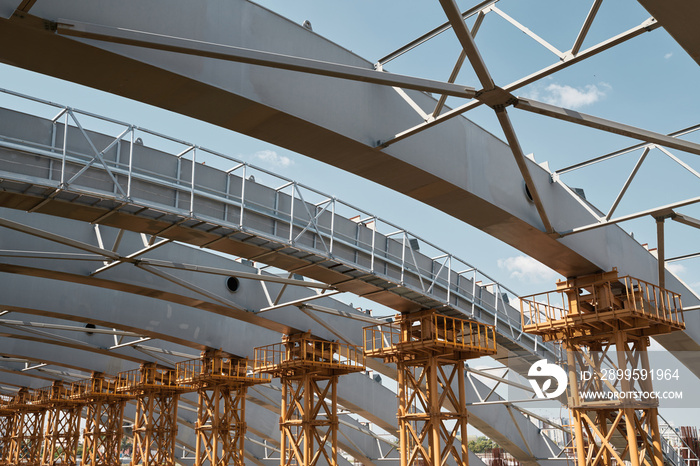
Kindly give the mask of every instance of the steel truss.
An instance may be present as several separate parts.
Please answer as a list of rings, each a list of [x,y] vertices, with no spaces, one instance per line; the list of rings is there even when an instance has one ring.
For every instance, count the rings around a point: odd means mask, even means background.
[[[177,410],[180,391],[176,382],[176,370],[159,368],[155,363],[142,364],[138,370],[123,372],[117,376],[117,392],[129,394],[136,397],[136,411],[133,429],[133,450],[131,466],[139,466],[175,466],[175,447],[177,432]]]
[[[124,414],[124,410],[128,397],[116,392],[116,381],[105,378],[103,374],[95,373],[91,378],[73,383],[71,387],[71,399],[85,401],[87,409],[83,434],[84,442],[83,449],[82,464],[88,466],[120,466],[119,449],[123,433],[122,429]]]
[[[41,449],[43,437],[43,429],[46,410],[31,403],[31,392],[26,388],[21,388],[8,406],[15,411],[12,423],[12,431],[8,459],[8,463],[15,465],[37,466],[41,465]]]
[[[285,336],[282,343],[256,348],[255,353],[255,373],[268,373],[280,378],[282,386],[281,418],[280,425],[281,435],[280,466],[314,466],[318,464],[337,465],[338,446],[337,441],[338,425],[337,384],[340,375],[365,370],[364,357],[359,348],[350,345],[311,339],[308,333]]]
[[[248,373],[248,361],[244,359],[232,359],[219,350],[202,352],[201,358],[177,363],[177,383],[183,386],[196,388],[198,395],[197,421],[195,429],[197,436],[195,466],[207,464],[212,466],[245,465],[244,448],[246,430],[245,413],[245,402],[248,386],[261,383],[269,383],[270,379],[257,374]]]
[[[398,377],[400,462],[401,466],[423,464],[433,466],[441,466],[451,459],[458,464],[468,465],[467,430],[468,414],[466,405],[464,360],[496,353],[495,327],[441,315],[433,309],[416,313],[403,315],[393,324],[364,328],[364,346],[366,355],[383,358],[387,362],[396,362]]]
[[[77,465],[77,450],[80,433],[80,421],[83,409],[83,404],[70,398],[70,392],[61,381],[56,381],[53,385],[38,392],[41,393],[39,402],[46,407],[46,426],[43,444],[41,466],[67,465],[72,466]]]
[[[9,454],[11,442],[14,416],[12,411],[3,406],[0,410],[0,464],[9,464]]]
[[[558,282],[559,300],[551,296],[536,295],[522,299],[524,331],[542,335],[545,340],[561,340],[567,356],[569,388],[568,401],[573,419],[574,447],[578,466],[623,464],[628,461],[634,466],[646,465],[663,466],[664,458],[658,420],[658,399],[653,397],[651,377],[620,377],[612,381],[603,374],[603,370],[610,368],[622,374],[651,374],[647,352],[650,336],[678,331],[685,329],[679,295],[652,284],[628,277],[618,277],[616,270],[607,273],[591,275]],[[588,393],[601,394],[592,400]],[[579,376],[583,373],[590,374],[590,378]]]

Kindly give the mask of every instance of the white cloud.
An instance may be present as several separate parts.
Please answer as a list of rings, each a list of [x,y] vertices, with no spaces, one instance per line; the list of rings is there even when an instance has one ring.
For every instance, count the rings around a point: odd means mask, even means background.
[[[538,283],[547,282],[553,286],[558,274],[539,262],[529,257],[520,254],[519,256],[509,257],[505,259],[499,259],[497,263],[499,267],[508,271],[510,277],[516,279],[532,283]]]
[[[666,53],[664,56],[665,59],[670,59],[673,55],[673,53],[669,52],[670,53]]]
[[[601,83],[597,85],[590,84],[583,87],[575,88],[571,86],[552,83],[545,87],[542,91],[535,89],[531,91],[529,95],[534,99],[540,99],[550,104],[573,109],[590,105],[602,99],[612,87],[606,83]]]
[[[280,155],[276,152],[272,150],[263,150],[255,153],[253,157],[264,162],[269,165],[277,167],[285,168],[291,166],[294,162],[290,158],[286,156]]]
[[[684,273],[686,270],[685,266],[681,264],[673,263],[667,263],[666,266],[667,270],[668,270],[675,275],[679,275]]]

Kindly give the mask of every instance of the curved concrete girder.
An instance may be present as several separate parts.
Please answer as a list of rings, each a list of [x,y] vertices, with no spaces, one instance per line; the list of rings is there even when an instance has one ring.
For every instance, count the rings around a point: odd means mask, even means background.
[[[38,28],[28,14],[1,22],[0,42],[7,43],[1,58],[19,66],[123,95],[238,131],[291,149],[365,177],[413,197],[457,217],[522,250],[568,277],[617,267],[622,273],[633,272],[650,281],[655,270],[652,256],[616,226],[558,240],[544,233],[534,207],[528,203],[522,192],[522,179],[507,145],[464,118],[455,118],[380,152],[372,146],[422,121],[391,87],[312,76],[292,72],[93,41],[60,37]],[[39,1],[32,7],[31,14],[55,22],[58,18],[170,35],[357,66],[372,70],[372,64],[346,50],[263,8],[243,0],[220,5],[212,0],[196,7],[186,2],[151,2],[147,7],[132,0],[117,8],[98,2]],[[549,182],[549,174],[528,160],[529,169],[557,231],[565,231],[580,223],[592,223],[591,215],[560,186]],[[417,91],[407,92],[422,108],[433,108],[435,99]],[[329,112],[327,108],[345,108],[345,112]],[[441,147],[437,157],[434,148]]]
[[[147,362],[159,362],[154,359],[133,357],[122,354],[119,352],[114,352],[104,348],[77,343],[73,343],[65,341],[59,341],[48,336],[41,336],[29,334],[15,328],[0,328],[0,337],[10,339],[24,340],[43,344],[58,345],[63,347],[101,355],[120,360],[123,362],[118,367],[125,367],[136,368],[141,364]],[[123,371],[129,369],[119,369]],[[111,373],[107,369],[106,373]]]
[[[18,388],[22,387],[26,387],[34,389],[49,386],[56,380],[65,380],[57,375],[47,374],[39,369],[31,371],[22,371],[26,366],[21,363],[4,362],[0,357],[0,373],[1,383],[12,385]]]
[[[700,66],[700,42],[696,33],[695,25],[697,20],[700,16],[700,5],[694,2],[686,2],[679,0],[638,0],[641,5],[645,8],[684,49]]]
[[[151,274],[129,263],[119,265],[94,277],[89,276],[98,266],[94,262],[75,260],[53,260],[46,258],[18,257],[6,257],[0,267],[4,271],[64,280],[139,294],[190,306],[224,315],[239,316],[235,311],[231,314],[228,307],[213,300],[224,297],[240,308],[253,311],[269,305],[270,301],[274,301],[283,285],[252,280],[242,279],[238,293],[230,293],[224,286],[224,277],[202,273],[164,269],[169,274],[211,295],[206,296]],[[356,345],[362,345],[362,328],[370,323],[316,312],[312,317],[292,305],[258,315],[245,313],[246,321],[266,328],[279,329],[284,332],[313,330],[314,335],[331,340],[340,339]],[[149,252],[140,258],[160,259],[174,263],[197,264],[224,270],[257,273],[257,269],[219,255],[171,242]],[[0,208],[0,215],[7,219],[44,230],[49,225],[52,233],[97,246],[94,228],[86,223],[36,214],[31,214]],[[27,250],[53,252],[72,251],[63,245],[12,230],[3,229],[0,247],[9,250]],[[332,308],[349,317],[355,316],[367,320],[366,315],[339,301],[329,298],[314,299],[314,304]],[[505,363],[525,374],[533,361],[521,361],[499,344],[499,354],[495,359],[504,359]],[[141,236],[125,231],[121,237],[120,250],[123,255],[143,248]],[[288,286],[281,298],[282,303],[315,296],[313,292],[303,287]],[[112,244],[118,230],[102,226],[100,230],[103,244]],[[500,327],[499,335],[507,334],[503,341],[512,343],[512,328]],[[539,359],[548,354],[540,349],[532,354],[525,353],[525,359]],[[381,372],[378,361],[369,360],[368,366]]]
[[[519,423],[522,430],[530,437],[528,443],[530,447],[523,443],[517,430],[508,427],[509,422],[504,425],[502,423],[503,416],[495,416],[494,412],[484,411],[478,416],[472,418],[473,423],[481,427],[499,425],[508,434],[499,434],[496,429],[490,428],[491,435],[501,444],[506,445],[522,460],[526,461],[531,458],[527,448],[548,453],[546,446],[542,441],[536,434],[527,434],[528,431],[536,431],[538,430],[519,413],[514,414]],[[352,376],[361,383],[354,382],[356,387],[343,393],[343,404],[361,413],[364,412],[377,413],[389,406],[394,406],[394,393],[387,393],[386,400],[378,396],[376,384],[365,377]],[[200,264],[203,256],[207,256],[207,264],[211,261],[225,261],[224,258],[186,247],[172,244],[165,246],[157,251],[168,256],[172,259],[183,260],[178,251],[189,255],[196,251]],[[356,326],[356,332],[346,331],[350,340],[361,335],[360,331],[361,324],[335,316],[329,316],[327,323],[333,328]],[[116,280],[120,271],[126,273],[120,279],[135,280],[129,273],[128,265],[116,267],[111,273]],[[382,417],[385,423],[388,418],[391,422],[387,425],[379,423],[377,424],[390,431],[397,428],[393,411],[392,412]],[[22,236],[18,236],[16,241],[12,241],[12,235],[8,235],[7,244],[11,245],[21,240],[26,246],[28,240],[30,244],[32,239],[27,240]],[[390,372],[394,370],[386,367],[376,369],[388,375],[395,375]],[[479,397],[470,392],[469,402],[479,402]],[[487,393],[489,389],[475,381],[480,388],[482,393]],[[63,220],[62,222],[76,229],[75,222],[70,222]],[[62,269],[66,267],[67,262],[59,260]],[[241,339],[235,337],[234,341],[241,347]],[[287,319],[292,318],[285,311],[282,317]],[[217,316],[208,316],[207,319],[222,319]],[[26,214],[12,213],[13,216],[26,216]],[[190,277],[191,280],[197,281],[200,277]],[[87,234],[84,238],[78,235],[80,239],[89,239]],[[227,347],[229,351],[241,351]],[[318,326],[314,324],[314,333]],[[78,267],[85,267],[80,263]],[[166,282],[167,287],[172,285]],[[127,318],[126,321],[133,322]],[[243,347],[242,352],[247,349]]]
[[[136,295],[116,292],[99,288],[33,277],[2,273],[3,278],[10,291],[15,287],[31,289],[32,286],[42,286],[44,291],[41,295],[9,292],[0,297],[0,304],[3,308],[29,314],[35,314],[81,322],[92,322],[101,325],[134,331],[168,341],[184,344],[189,340],[202,347],[221,348],[230,353],[253,358],[253,348],[263,343],[279,341],[279,334],[269,334],[268,330],[212,314],[204,318],[197,319],[193,326],[183,323],[192,321],[192,309],[182,306]],[[391,428],[386,420],[395,418],[394,402],[388,406],[373,403],[370,410],[362,408],[358,413],[383,428]],[[341,384],[339,396],[343,400],[346,385]],[[352,398],[356,398],[356,392],[348,391]],[[233,344],[239,352],[229,349]],[[142,309],[149,309],[145,314]],[[110,320],[118,317],[119,321]],[[58,300],[53,296],[61,296]]]
[[[42,362],[52,366],[57,366],[86,372],[88,374],[92,372],[101,372],[114,375],[120,372],[139,368],[137,363],[108,355],[77,348],[77,344],[73,347],[64,346],[64,343],[51,342],[47,340],[41,341],[33,338],[19,337],[5,333],[0,341],[0,354],[9,357],[26,358]]]
[[[534,461],[538,456],[537,452],[533,458],[529,451],[538,452],[540,457],[548,457],[550,453],[542,438],[538,436],[539,430],[518,413],[513,414],[527,440],[527,445],[523,442],[517,429],[512,424],[509,415],[506,419],[501,412],[497,415],[496,410],[483,410],[478,414],[474,413],[469,422],[481,429],[488,430],[495,440],[514,453],[522,461]],[[353,374],[346,377],[340,387],[341,404],[359,405],[358,412],[388,431],[396,430],[395,405],[395,395],[363,375]],[[80,296],[81,301],[90,300],[87,291],[78,291],[89,287],[73,284],[57,284],[64,287],[67,296]],[[244,339],[231,338],[232,333],[224,332],[222,338],[235,348],[223,347],[234,353],[246,350]],[[113,322],[103,322],[105,316],[113,315],[109,309],[95,310],[89,316],[89,320],[98,321],[107,326],[117,326],[124,325]],[[26,286],[35,286],[39,283],[51,295],[53,280],[46,280],[33,277],[25,277],[29,282]],[[38,309],[21,308],[19,312],[46,314],[39,306],[31,301],[42,302],[42,297],[35,299],[17,299]],[[86,318],[75,311],[73,304],[65,299],[60,303],[68,307],[64,318]],[[44,304],[53,317],[61,317],[59,306],[49,300]],[[19,287],[19,277],[1,273],[12,290]],[[124,311],[120,317],[133,326],[140,319],[131,313]],[[154,299],[147,307],[152,313],[165,304]],[[480,398],[469,388],[467,402],[477,402]],[[16,309],[10,304],[11,296],[7,295],[0,303],[9,309]],[[489,389],[475,381],[482,394],[488,393]],[[134,309],[136,315],[140,306],[128,305],[123,309]],[[144,300],[142,296],[135,296],[136,300]],[[387,394],[383,398],[378,395],[383,393]],[[106,313],[99,319],[100,312]]]
[[[103,367],[108,368],[117,366],[118,362],[113,361],[114,357],[102,354],[82,354],[87,348],[67,348],[60,342],[36,344],[36,340],[21,338],[16,342],[11,342],[14,334],[0,340],[0,354],[10,354],[14,357],[25,357],[33,359],[37,352],[52,355],[56,360],[43,359],[49,365],[67,367],[88,372],[92,371],[96,367]],[[249,391],[249,402],[246,407],[247,424],[250,430],[257,435],[270,441],[274,444],[279,443],[279,403],[272,411],[258,404],[257,391]],[[361,460],[372,463],[371,458],[377,458],[379,454],[375,439],[345,425],[340,425],[340,432],[339,447]],[[190,427],[195,425],[197,417],[196,413],[188,410],[181,410],[178,416],[180,422]],[[15,384],[22,386],[28,386],[25,381],[30,380],[28,373],[19,373],[7,378]],[[181,399],[181,403],[188,403],[196,408],[197,402],[197,393],[184,393]],[[188,438],[181,439],[178,433],[178,440],[190,445],[194,444],[195,435],[193,430]],[[266,390],[270,392],[266,398],[270,399],[275,396],[280,397],[280,390],[270,390],[260,386],[257,390]],[[41,379],[31,380],[37,389],[46,386],[46,382]],[[46,345],[54,345],[55,349],[47,352]],[[61,361],[76,361],[73,365]],[[345,422],[352,422],[349,418]]]
[[[253,312],[269,305],[267,296],[274,300],[284,285],[240,278],[239,291],[231,294],[225,287],[225,276],[166,269],[167,273],[215,296],[222,296],[248,312],[240,312],[192,290],[163,279],[129,263],[119,265],[94,277],[89,276],[101,263],[77,260],[57,260],[20,257],[4,257],[0,269],[9,272],[61,280],[140,295],[174,303],[220,315],[219,322],[230,316],[242,322],[281,333],[291,333],[312,330],[315,336],[329,340],[343,339],[351,344],[362,345],[362,328],[369,323],[320,313],[311,318],[295,306],[288,306],[257,315]],[[257,273],[258,269],[219,255],[176,243],[169,243],[142,256],[179,263],[203,265],[234,272]],[[4,209],[0,208],[1,217],[26,224],[44,228],[50,224],[51,232],[90,244],[97,243],[93,228],[85,223]],[[4,228],[0,237],[0,248],[8,250],[23,250],[53,252],[74,252],[75,250],[59,244]],[[348,305],[331,298],[318,298],[313,303],[334,309],[345,315],[367,316]],[[282,303],[316,296],[311,289],[289,285],[281,296]],[[139,234],[124,232],[119,248],[127,253],[144,248]],[[250,351],[239,356],[252,357],[253,347],[279,341],[279,335],[268,331],[258,339],[250,340]],[[113,228],[101,227],[104,244],[111,244],[117,233]],[[189,346],[195,341],[200,341],[196,334],[187,339]],[[93,303],[98,304],[101,300],[96,296]],[[187,317],[181,316],[182,322],[188,322]],[[375,361],[367,361],[372,365],[376,365]]]
[[[15,338],[23,341],[8,348],[0,344],[0,355],[7,351],[12,351],[14,357],[34,358],[35,353],[32,342],[38,342],[59,347],[50,353],[56,360],[49,362],[51,366],[65,366],[89,372],[90,368],[96,366],[108,368],[119,364],[111,359],[129,359],[120,355],[98,352],[94,355],[81,354],[80,351],[94,352],[94,348],[83,345],[74,345],[64,348],[64,342],[54,341],[23,334],[19,329],[8,329],[0,334],[7,339]],[[265,437],[274,444],[278,443],[279,435],[279,401],[274,404],[267,402],[280,396],[279,389],[273,390],[262,386],[249,391],[249,403],[246,407],[250,431],[261,437]],[[341,440],[340,445],[343,449],[363,462],[372,463],[371,458],[378,458],[380,454],[375,438],[341,424],[339,433],[348,441]],[[16,374],[12,383],[33,388],[40,388],[49,385],[44,379],[31,378],[32,385],[26,383],[30,373],[20,371],[24,366],[20,363],[14,363]],[[193,427],[196,420],[196,414],[183,410],[180,416]],[[196,394],[183,394],[182,401],[187,402],[196,407]],[[87,367],[64,364],[60,361],[75,361],[80,364],[87,363]],[[376,389],[374,395],[358,390],[369,398],[376,399]],[[344,423],[356,423],[353,419],[343,416]],[[181,440],[190,445],[195,438],[192,431],[190,440]],[[92,338],[85,333],[82,340],[89,340]],[[3,382],[8,383],[10,378],[3,375]],[[263,398],[259,398],[258,392],[263,392]],[[44,347],[36,349],[42,353]],[[6,369],[9,363],[4,363]],[[264,404],[268,409],[262,408]],[[136,362],[148,362],[145,360]]]

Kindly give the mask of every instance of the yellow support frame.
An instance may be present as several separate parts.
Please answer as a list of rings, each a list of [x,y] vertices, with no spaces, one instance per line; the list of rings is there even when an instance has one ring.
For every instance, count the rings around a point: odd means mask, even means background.
[[[35,466],[39,466],[41,459],[41,449],[43,438],[43,429],[46,409],[31,405],[32,393],[26,388],[21,388],[8,407],[15,410],[12,425],[12,432],[10,442],[8,461],[11,465]]]
[[[12,433],[12,426],[14,415],[13,411],[7,406],[12,399],[8,396],[0,395],[0,465],[9,464],[9,455]]]
[[[282,400],[280,412],[281,448],[280,466],[313,466],[320,464],[337,465],[338,448],[337,443],[338,420],[337,413],[337,389],[338,377],[343,374],[365,370],[365,358],[359,347],[321,340],[311,338],[309,333],[284,336],[282,343],[255,348],[255,373],[268,373],[281,379],[282,387]]]
[[[142,364],[138,370],[123,372],[117,375],[117,393],[127,393],[136,398],[137,407],[133,429],[133,450],[131,466],[175,466],[175,445],[177,433],[177,412],[180,389],[177,384],[176,370],[159,368],[156,363]]]
[[[181,387],[196,388],[198,395],[198,417],[195,429],[197,437],[195,466],[202,466],[206,464],[213,466],[223,466],[232,465],[241,466],[245,464],[244,449],[246,428],[245,417],[245,400],[248,386],[263,383],[269,383],[271,379],[260,374],[250,373],[248,360],[243,358],[238,359],[227,356],[220,350],[203,352],[200,358],[182,362],[177,364],[177,382]]]
[[[653,392],[651,379],[620,378],[612,382],[602,377],[604,359],[613,365],[612,369],[626,373],[650,374],[647,350],[650,336],[669,333],[685,329],[680,296],[653,284],[630,277],[618,277],[617,270],[609,272],[574,278],[558,282],[556,291],[521,298],[521,312],[524,331],[542,336],[545,341],[561,341],[566,351],[569,383],[568,402],[572,417],[574,450],[578,466],[610,466],[627,462],[634,466],[664,466],[658,418],[658,400],[629,395]],[[610,393],[612,400],[589,400],[582,395],[587,392]],[[578,376],[583,372],[593,375],[587,381]],[[615,399],[615,394],[623,392],[626,396]]]
[[[99,373],[93,373],[92,378],[74,382],[71,386],[70,399],[86,404],[85,426],[83,432],[83,446],[82,465],[89,466],[121,466],[119,455],[119,450],[123,433],[123,419],[125,405],[129,397],[116,392],[116,381]]]
[[[493,354],[497,352],[495,327],[440,314],[433,309],[416,313],[400,315],[395,323],[364,328],[363,334],[365,354],[396,363],[398,375],[398,409],[400,456],[400,466],[417,465],[442,466],[451,459],[460,465],[469,465],[467,432],[468,414],[466,406],[464,360]],[[452,388],[456,381],[457,389]]]
[[[87,404],[87,410],[83,435],[83,449],[82,464],[86,466],[120,466],[119,450],[123,432],[123,418],[126,399],[122,398],[97,398]]]
[[[70,390],[65,387],[61,381],[55,381],[53,385],[40,390],[39,403],[46,407],[46,425],[41,462],[42,466],[53,466],[62,465],[75,466],[77,462],[77,450],[80,433],[79,427],[83,406],[78,402],[70,400]]]

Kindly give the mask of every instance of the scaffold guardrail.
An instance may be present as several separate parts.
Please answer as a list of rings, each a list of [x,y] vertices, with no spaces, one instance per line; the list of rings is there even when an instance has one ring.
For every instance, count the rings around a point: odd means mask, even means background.
[[[424,312],[414,314],[402,315],[396,322],[367,327],[363,328],[364,351],[366,356],[379,357],[390,355],[411,347],[417,348],[422,347],[442,348],[456,352],[477,352],[483,354],[495,354],[497,350],[495,327],[477,322],[443,315],[436,312]]]
[[[341,343],[309,338],[295,338],[290,340],[287,336],[287,341],[256,348],[254,371],[274,374],[289,369],[314,366],[345,372],[357,372],[365,369],[365,357],[360,347]]]
[[[661,288],[657,285],[629,276],[623,276],[605,281],[595,286],[571,286],[565,281],[559,282],[557,290],[521,297],[522,315],[522,324],[525,331],[537,331],[546,329],[557,323],[569,323],[574,326],[578,317],[595,314],[600,320],[615,317],[617,311],[624,310],[638,316],[679,327],[685,327],[682,309],[681,296],[677,293]]]
[[[120,372],[116,378],[116,393],[122,393],[135,394],[135,392],[146,390],[171,390],[175,391],[181,388],[177,383],[177,372],[173,369],[166,369],[153,365],[147,365],[137,369]]]
[[[245,358],[238,358],[216,357],[211,359],[205,358],[199,358],[187,360],[177,363],[176,368],[177,373],[176,380],[179,386],[195,388],[202,384],[244,384],[269,383],[272,379],[265,374],[253,371],[250,362]]]
[[[118,393],[116,392],[117,383],[115,378],[111,377],[99,376],[101,377],[93,377],[77,381],[71,384],[71,389],[70,398],[74,400],[88,400],[92,398],[119,397],[128,397],[128,394]]]

